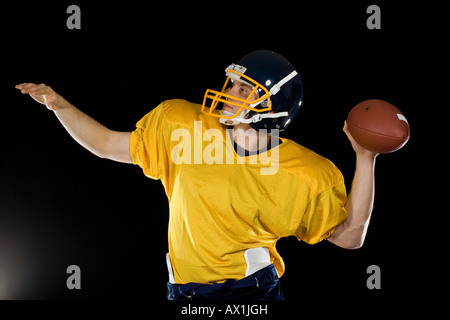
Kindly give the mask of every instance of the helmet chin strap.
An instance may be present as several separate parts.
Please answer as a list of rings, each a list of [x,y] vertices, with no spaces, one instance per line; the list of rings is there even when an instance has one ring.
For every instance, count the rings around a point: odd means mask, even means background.
[[[236,125],[240,123],[255,123],[261,121],[262,119],[269,118],[276,118],[281,117],[288,116],[288,112],[268,113],[260,114],[256,114],[250,118],[248,119],[243,118],[247,115],[250,110],[246,109],[242,111],[241,112],[241,113],[234,118],[230,119],[221,118],[220,117],[219,122],[226,125]],[[221,114],[225,116],[233,116],[234,114],[228,111],[222,109]]]
[[[286,111],[284,112],[272,113],[256,114],[250,118],[248,119],[243,119],[242,118],[241,123],[255,123],[261,121],[262,119],[269,118],[276,118],[281,117],[288,116],[288,112]]]
[[[238,124],[245,120],[247,120],[243,118],[249,113],[247,112],[251,111],[247,109],[244,109],[235,117],[231,119],[220,118],[219,121],[221,123],[227,125],[231,125],[233,126]],[[226,110],[221,110],[221,115],[229,117],[234,116],[234,113],[230,112]]]

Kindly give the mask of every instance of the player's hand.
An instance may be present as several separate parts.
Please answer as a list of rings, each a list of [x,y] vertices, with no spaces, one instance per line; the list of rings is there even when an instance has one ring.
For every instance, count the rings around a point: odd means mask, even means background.
[[[355,139],[353,137],[348,129],[347,123],[345,120],[343,130],[344,132],[347,136],[357,156],[366,156],[372,158],[374,158],[379,154],[366,149],[357,143]]]
[[[42,83],[40,84],[28,83],[24,83],[15,86],[16,89],[20,90],[22,94],[29,94],[36,101],[44,105],[49,109],[54,111],[57,110],[60,104],[61,98],[52,88]]]

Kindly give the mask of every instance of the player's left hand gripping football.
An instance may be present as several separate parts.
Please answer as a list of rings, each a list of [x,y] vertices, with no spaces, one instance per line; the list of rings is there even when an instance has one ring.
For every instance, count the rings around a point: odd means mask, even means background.
[[[29,94],[36,101],[44,105],[49,109],[55,111],[58,109],[59,104],[61,97],[50,87],[42,83],[40,84],[28,83],[24,83],[15,86],[15,88],[19,90],[24,94]]]
[[[360,145],[356,141],[353,137],[348,129],[347,122],[345,120],[343,130],[346,135],[351,143],[352,147],[355,152],[357,156],[362,156],[375,157],[379,154],[366,149]]]

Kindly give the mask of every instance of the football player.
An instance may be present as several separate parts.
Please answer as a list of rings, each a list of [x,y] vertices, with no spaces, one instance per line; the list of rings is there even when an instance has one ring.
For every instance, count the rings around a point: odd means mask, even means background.
[[[301,78],[292,63],[275,52],[263,50],[250,53],[226,69],[226,82],[221,90],[207,89],[202,105],[180,100],[164,101],[140,120],[134,132],[120,132],[109,129],[79,110],[45,84],[24,83],[16,86],[23,94],[28,94],[53,112],[72,137],[84,147],[99,157],[140,166],[147,177],[161,180],[168,198],[170,211],[168,239],[169,252],[166,257],[169,272],[168,299],[283,299],[279,279],[284,272],[284,263],[276,248],[277,239],[292,235],[310,244],[315,244],[325,239],[343,248],[354,249],[361,247],[364,241],[373,207],[374,193],[374,171],[376,154],[363,148],[354,140],[344,124],[344,129],[356,154],[356,168],[351,190],[347,198],[343,175],[330,161],[291,140],[279,136],[279,132],[291,125],[303,102],[303,86]]]

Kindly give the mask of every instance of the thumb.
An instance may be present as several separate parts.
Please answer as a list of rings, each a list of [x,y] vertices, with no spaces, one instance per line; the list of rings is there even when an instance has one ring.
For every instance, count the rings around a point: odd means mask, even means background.
[[[48,95],[43,95],[44,101],[46,106],[49,110],[56,111],[57,109],[57,107],[54,100],[55,100],[54,98],[50,97],[46,96]]]
[[[350,141],[353,146],[358,143],[356,141],[350,132],[349,128],[348,130],[348,125],[346,120],[345,119],[344,124],[343,130],[347,137]]]
[[[347,122],[345,119],[344,124],[343,130],[346,135],[350,138],[351,134],[348,128]]]

